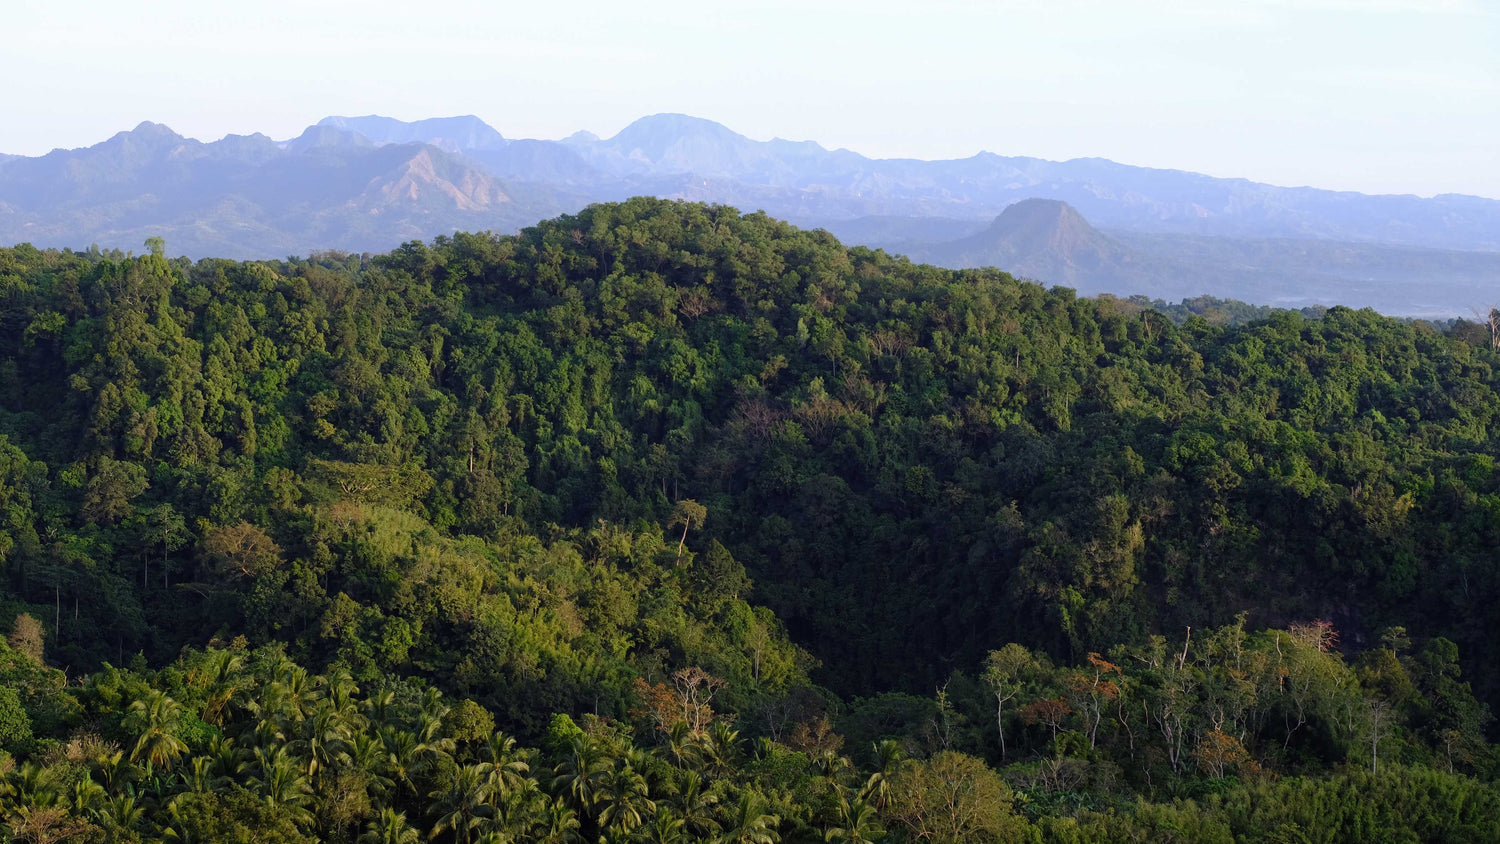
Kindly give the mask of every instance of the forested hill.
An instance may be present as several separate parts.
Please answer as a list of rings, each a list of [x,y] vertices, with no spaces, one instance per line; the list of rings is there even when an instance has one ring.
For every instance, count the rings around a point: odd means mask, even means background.
[[[460,234],[371,258],[329,253],[287,262],[169,261],[159,242],[144,257],[0,249],[0,624],[23,612],[40,658],[75,672],[124,663],[181,700],[200,674],[150,674],[188,646],[239,649],[278,642],[308,666],[330,665],[367,685],[427,682],[482,704],[509,730],[565,748],[554,713],[636,718],[677,671],[706,670],[744,729],[815,749],[833,726],[861,740],[926,733],[927,748],[991,755],[1008,722],[994,654],[1019,642],[1037,704],[1064,687],[1063,705],[1032,710],[1017,752],[1105,761],[1143,794],[1160,795],[1155,777],[1189,771],[1188,751],[1223,734],[1268,766],[1310,771],[1382,749],[1381,717],[1400,761],[1472,771],[1492,763],[1481,733],[1487,717],[1458,679],[1457,653],[1486,696],[1495,692],[1500,476],[1495,472],[1498,356],[1470,324],[1455,334],[1337,307],[1312,320],[1289,311],[1233,328],[1018,281],[1000,272],[936,270],[730,208],[639,199],[545,222],[512,237]],[[1227,721],[1214,683],[1250,683],[1241,656],[1266,668],[1303,653]],[[82,702],[94,728],[134,736],[119,682]],[[1171,666],[1208,672],[1159,709]],[[1094,686],[1076,686],[1033,653],[1092,668]],[[35,692],[30,716],[65,735],[69,721]],[[294,682],[259,651],[252,685]],[[602,797],[572,806],[587,829],[603,830]],[[1139,692],[1148,721],[1100,714]],[[1330,692],[1296,697],[1287,679],[1317,675]],[[1124,785],[1069,780],[1067,791],[1119,794]],[[946,732],[971,708],[969,738]],[[890,828],[906,822],[869,794]],[[991,667],[995,696],[970,679]]]

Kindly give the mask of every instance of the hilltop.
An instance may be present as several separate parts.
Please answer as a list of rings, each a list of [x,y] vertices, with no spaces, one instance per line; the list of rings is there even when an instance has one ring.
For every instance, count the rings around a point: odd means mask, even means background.
[[[1208,294],[1268,304],[1350,304],[1406,314],[1457,315],[1483,304],[1495,282],[1500,240],[1500,202],[1476,197],[1376,196],[1275,186],[1084,159],[1059,162],[983,153],[957,160],[874,159],[811,141],[753,140],[712,121],[676,113],[642,117],[607,139],[582,131],[560,140],[510,139],[474,115],[406,122],[376,115],[325,118],[298,138],[276,141],[262,135],[232,136],[206,144],[149,122],[90,148],[0,159],[0,242],[28,242],[41,246],[137,249],[147,235],[162,235],[181,255],[268,258],[332,248],[358,252],[465,229],[505,232],[595,202],[645,195],[726,204],[828,229],[849,240],[955,266],[987,262],[1053,284],[1113,284],[1110,292],[1172,298]],[[1035,250],[1014,266],[1006,249],[954,243],[977,233],[1015,204],[1031,198],[1067,203],[1117,246],[1096,245],[1094,258]]]

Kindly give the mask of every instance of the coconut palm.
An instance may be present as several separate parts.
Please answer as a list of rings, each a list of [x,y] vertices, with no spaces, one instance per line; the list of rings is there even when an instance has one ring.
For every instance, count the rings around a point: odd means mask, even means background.
[[[122,723],[122,728],[139,736],[131,754],[132,762],[144,759],[154,767],[169,768],[189,748],[174,733],[180,722],[183,712],[181,705],[160,690],[149,689],[143,697],[132,702]]]
[[[372,796],[384,800],[394,790],[396,783],[394,778],[389,775],[389,760],[385,745],[380,736],[362,730],[351,736],[348,742],[348,761],[368,777],[367,787]]]
[[[184,773],[186,783],[192,792],[201,794],[220,791],[228,785],[229,781],[228,777],[220,775],[217,770],[216,760],[211,756],[196,756],[191,758],[189,767]]]
[[[739,732],[731,727],[725,722],[716,722],[710,728],[703,751],[709,767],[714,772],[725,773],[737,769],[742,759],[739,737]]]
[[[496,731],[489,738],[486,744],[486,761],[492,765],[491,777],[496,796],[503,797],[524,786],[528,778],[530,767],[523,755],[517,751],[515,739]]]
[[[418,743],[414,734],[391,725],[381,729],[380,738],[384,749],[388,773],[394,781],[408,790],[415,796],[417,791],[415,779],[425,767],[424,762],[424,748]]]
[[[452,831],[457,841],[467,844],[471,841],[474,833],[495,811],[490,803],[491,789],[489,777],[491,766],[488,762],[458,767],[444,785],[430,794],[434,801],[434,807],[440,814],[433,828],[433,835],[446,831]]]
[[[306,772],[309,777],[315,777],[323,768],[335,767],[349,759],[348,731],[337,710],[325,703],[319,706],[303,724],[302,738],[293,744],[299,754],[306,760]]]
[[[206,722],[219,726],[223,725],[231,705],[251,684],[250,679],[243,676],[244,658],[239,652],[227,651],[215,651],[198,671],[200,681],[208,691],[199,716]]]
[[[877,809],[884,807],[890,796],[890,780],[906,757],[899,743],[893,740],[885,740],[873,745],[876,758],[876,771],[872,773],[859,795],[860,799],[873,802]]]
[[[593,808],[598,798],[598,791],[611,766],[600,750],[587,736],[580,735],[573,738],[568,753],[554,769],[552,788],[555,794],[566,798],[576,810],[586,817],[592,817]]]
[[[650,844],[679,844],[688,840],[685,828],[685,821],[669,809],[661,808],[639,832],[639,837]]]
[[[685,771],[679,779],[672,802],[675,806],[687,829],[701,840],[711,837],[721,830],[714,818],[714,810],[719,801],[719,796],[711,790],[706,789],[704,779],[696,771]]]
[[[570,844],[583,840],[579,833],[580,823],[576,812],[559,799],[548,802],[545,813],[535,830],[535,840],[540,844]]]
[[[108,795],[105,789],[89,778],[82,778],[75,782],[69,796],[70,807],[73,811],[84,814],[90,814],[108,800]]]
[[[358,839],[359,844],[416,844],[420,839],[420,833],[407,822],[406,815],[391,808],[386,808],[368,823],[365,831]]]
[[[780,822],[780,818],[773,814],[766,814],[764,799],[754,792],[748,790],[743,793],[727,819],[723,833],[713,840],[718,844],[777,844],[780,839],[776,828]]]
[[[598,799],[601,806],[598,821],[602,829],[627,834],[641,825],[647,816],[656,811],[656,803],[649,799],[647,782],[640,773],[627,764],[616,769],[605,776],[598,792]]]
[[[311,802],[312,788],[301,766],[293,759],[283,745],[268,753],[258,747],[256,753],[260,769],[258,775],[250,780],[251,786],[257,789],[270,806],[285,809],[296,824],[304,826],[311,825],[314,815],[306,806]]]
[[[212,761],[212,771],[216,780],[227,780],[237,777],[247,769],[246,754],[237,744],[233,738],[225,737],[216,737],[210,740],[206,757]]]
[[[875,808],[863,800],[844,801],[840,807],[840,825],[827,830],[824,835],[825,841],[847,844],[872,844],[884,834],[884,830],[880,826]]]
[[[670,761],[679,768],[695,768],[702,763],[702,748],[698,738],[694,735],[686,722],[679,719],[673,722],[667,730],[666,735],[667,740],[662,750]]]
[[[138,803],[134,795],[128,794],[120,794],[106,799],[95,814],[105,827],[115,833],[110,840],[116,840],[121,837],[121,833],[128,834],[139,828],[145,816],[145,808]]]

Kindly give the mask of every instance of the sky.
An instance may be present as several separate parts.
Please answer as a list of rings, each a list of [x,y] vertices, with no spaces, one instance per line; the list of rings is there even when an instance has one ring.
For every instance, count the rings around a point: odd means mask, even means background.
[[[7,0],[0,77],[9,81],[0,111],[0,152],[25,155],[89,145],[148,119],[203,140],[258,131],[283,140],[326,115],[381,114],[405,119],[475,113],[508,137],[558,138],[583,128],[607,137],[642,115],[678,111],[715,120],[751,138],[810,139],[875,157],[956,158],[984,151],[1058,160],[1088,156],[1266,182],[1380,193],[1465,193],[1500,198],[1500,0],[775,0],[771,2],[571,2],[268,0],[246,3],[169,0]]]

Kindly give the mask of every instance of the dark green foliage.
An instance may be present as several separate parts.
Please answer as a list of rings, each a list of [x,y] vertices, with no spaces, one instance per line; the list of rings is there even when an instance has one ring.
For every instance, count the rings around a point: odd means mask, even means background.
[[[30,718],[23,707],[18,693],[13,689],[6,687],[0,687],[0,748],[16,751],[28,748],[32,738],[32,727]]]
[[[179,261],[29,249],[0,250],[0,625],[21,614],[42,623],[48,664],[98,672],[75,694],[43,666],[7,651],[4,674],[41,744],[72,741],[85,722],[162,777],[208,755],[244,687],[206,681],[243,671],[298,694],[305,683],[364,685],[369,708],[407,712],[414,754],[387,778],[316,780],[318,738],[226,778],[271,801],[253,814],[232,795],[180,801],[184,822],[229,838],[254,825],[347,840],[374,824],[399,839],[403,824],[461,839],[510,810],[476,799],[477,744],[494,726],[547,748],[549,769],[600,790],[632,833],[652,822],[710,836],[710,822],[646,811],[663,786],[661,766],[630,758],[621,724],[649,724],[675,766],[690,755],[723,784],[712,834],[757,835],[774,815],[782,831],[874,828],[832,784],[840,750],[864,766],[872,743],[899,739],[924,758],[948,750],[1002,764],[1018,810],[1035,820],[1077,814],[1077,830],[1193,828],[1210,837],[1240,821],[1212,796],[1262,789],[1265,772],[1320,776],[1339,764],[1480,774],[1493,770],[1485,701],[1496,697],[1500,582],[1491,563],[1500,533],[1497,358],[1486,337],[1339,308],[1304,315],[1199,299],[1174,306],[1045,289],[993,271],[939,271],[727,208],[639,199],[549,221],[512,237],[458,234],[375,257],[332,253],[281,262]],[[145,668],[235,640],[280,650],[219,650],[255,665],[180,663],[143,680]],[[599,833],[595,804],[576,795],[549,808],[554,828]],[[676,711],[730,713],[718,735],[667,735]],[[776,796],[751,771],[789,757],[812,765]],[[414,715],[439,690],[466,699],[446,719]],[[788,747],[750,755],[729,725]],[[1015,641],[1005,672],[990,671],[985,655]],[[311,798],[286,777],[293,767],[316,781]],[[331,670],[320,680],[286,662],[272,653]]]

